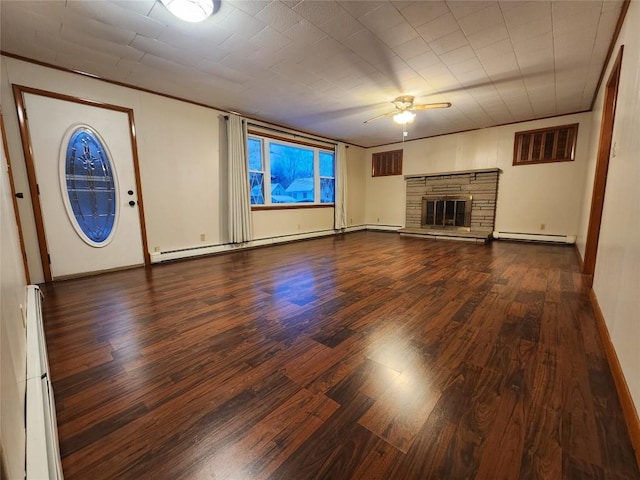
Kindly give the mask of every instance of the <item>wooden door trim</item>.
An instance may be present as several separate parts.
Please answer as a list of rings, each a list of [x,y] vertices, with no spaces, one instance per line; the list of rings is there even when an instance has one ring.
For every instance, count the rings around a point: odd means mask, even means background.
[[[33,159],[30,135],[27,124],[25,102],[22,89],[16,85],[12,85],[13,92],[16,105],[22,144],[24,155],[30,193],[34,215],[40,255],[43,273],[45,282],[51,282],[52,279],[51,270],[48,258],[48,248],[44,231],[44,226],[41,207],[35,173],[35,168]]]
[[[138,207],[144,262],[145,267],[151,264],[148,249],[148,245],[140,176],[139,160],[137,149],[136,132],[133,113],[133,109],[116,105],[44,90],[16,84],[12,84],[14,98],[16,105],[21,136],[36,226],[40,254],[45,282],[51,282],[52,278],[42,212],[36,179],[32,145],[27,119],[27,113],[25,103],[25,94],[32,94],[65,101],[126,113],[128,120],[135,180],[137,189]]]
[[[613,66],[606,85],[600,133],[597,154],[591,205],[583,263],[582,273],[589,276],[592,284],[595,269],[603,209],[613,132],[622,59],[624,46],[621,46]]]
[[[2,112],[0,108],[0,129],[4,152],[8,173],[9,182],[17,228],[21,252],[25,276],[26,284],[30,284],[30,274],[27,261],[26,251],[24,239],[19,212],[15,186],[13,175],[6,134]]]

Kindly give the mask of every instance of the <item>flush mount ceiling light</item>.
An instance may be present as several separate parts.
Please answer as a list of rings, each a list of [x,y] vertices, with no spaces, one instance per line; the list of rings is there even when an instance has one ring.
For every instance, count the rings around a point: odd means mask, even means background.
[[[194,23],[203,21],[213,13],[213,0],[160,0],[163,5],[174,15],[180,19],[185,21]]]
[[[416,114],[410,111],[406,110],[402,111],[402,112],[394,114],[393,119],[396,123],[404,125],[405,124],[412,124],[416,116]]]

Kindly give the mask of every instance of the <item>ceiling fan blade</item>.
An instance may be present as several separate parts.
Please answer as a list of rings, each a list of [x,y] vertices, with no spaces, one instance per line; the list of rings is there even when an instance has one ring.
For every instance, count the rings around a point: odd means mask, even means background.
[[[365,124],[368,123],[372,122],[379,119],[393,115],[396,113],[398,113],[397,109],[396,111],[387,112],[387,113],[380,115],[377,116],[369,119],[364,122]]]
[[[423,104],[415,105],[411,108],[408,110],[425,110],[432,109],[447,108],[451,107],[452,104],[448,102],[443,102],[445,103],[439,103]]]

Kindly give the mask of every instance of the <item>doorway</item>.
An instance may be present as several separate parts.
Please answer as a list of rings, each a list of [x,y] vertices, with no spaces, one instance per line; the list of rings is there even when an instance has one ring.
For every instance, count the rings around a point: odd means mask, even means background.
[[[582,273],[589,276],[592,284],[596,261],[599,238],[604,202],[611,149],[618,90],[623,52],[623,46],[621,46],[617,57],[608,79],[604,96],[603,112],[598,147],[594,182],[583,264]]]
[[[47,281],[149,264],[133,116],[131,109],[77,98],[50,92],[14,85],[14,94],[16,101],[44,276]]]

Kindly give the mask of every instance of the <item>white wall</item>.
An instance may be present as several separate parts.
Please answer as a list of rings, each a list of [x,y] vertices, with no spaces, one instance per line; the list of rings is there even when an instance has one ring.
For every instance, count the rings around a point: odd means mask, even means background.
[[[640,305],[637,297],[640,292],[640,200],[637,193],[640,185],[640,57],[640,38],[637,27],[640,23],[640,2],[631,2],[592,114],[592,135],[585,192],[582,204],[581,221],[578,244],[581,255],[583,255],[587,230],[606,82],[621,45],[624,47],[612,143],[615,147],[615,156],[610,159],[593,287],[607,325],[614,346],[637,410],[640,409]]]
[[[496,230],[524,233],[539,233],[565,235],[577,235],[588,153],[588,143],[591,125],[589,112],[454,134],[367,149],[366,194],[366,223],[373,224],[403,226],[405,222],[405,182],[402,176],[382,177],[371,177],[370,166],[372,153],[403,148],[403,174],[433,173],[498,167],[502,170],[499,181],[496,220]],[[558,163],[512,166],[514,133],[518,131],[573,123],[579,123],[575,161]]]
[[[24,478],[25,439],[24,406],[26,379],[26,336],[21,309],[25,296],[25,278],[20,247],[4,153],[4,149],[0,145],[0,420],[0,448],[7,470],[8,478]]]
[[[17,191],[25,192],[25,198],[19,201],[29,267],[34,284],[44,280],[38,247],[37,237],[17,119],[11,87],[13,83],[131,108],[134,112],[148,245],[150,253],[220,245],[228,241],[227,213],[226,136],[223,112],[104,82],[87,77],[45,67],[2,56],[1,100],[5,108],[5,120],[10,151],[14,166],[14,180]],[[334,209],[320,208],[252,211],[255,239],[260,239],[333,230]],[[358,209],[362,208],[364,196],[349,194],[353,221],[363,223]],[[358,175],[352,182],[356,192],[363,191]],[[356,157],[355,163],[361,162],[359,156],[350,153],[348,157]],[[348,175],[360,172],[349,167]]]

